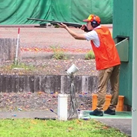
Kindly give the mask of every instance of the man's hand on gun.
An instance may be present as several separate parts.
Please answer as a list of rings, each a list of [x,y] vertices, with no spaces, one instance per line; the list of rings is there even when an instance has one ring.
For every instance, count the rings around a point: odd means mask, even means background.
[[[88,32],[90,31],[88,30],[86,25],[81,25],[83,26],[79,29],[85,30],[83,31]]]
[[[89,32],[89,30],[88,30],[86,25],[83,25],[79,28],[81,29],[85,31],[85,32]],[[58,23],[58,26],[61,28],[65,28],[66,30],[67,26],[67,25],[62,23]]]
[[[67,26],[67,25],[62,23],[58,23],[58,26],[61,28],[65,28],[66,30]]]

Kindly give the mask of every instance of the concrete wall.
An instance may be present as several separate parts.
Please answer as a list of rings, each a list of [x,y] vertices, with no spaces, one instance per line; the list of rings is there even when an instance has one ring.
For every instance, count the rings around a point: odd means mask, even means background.
[[[57,75],[18,75],[14,75],[0,74],[0,92],[32,92],[43,91],[49,93],[54,93],[56,92],[61,93],[59,92],[66,93],[70,93],[71,81],[70,77],[66,75],[65,76]],[[96,92],[97,90],[97,77],[95,76],[75,76],[74,78],[75,92],[80,93],[85,92],[89,93]]]
[[[16,39],[6,38],[0,38],[0,62],[3,62],[9,60],[14,60],[15,56],[16,43]]]

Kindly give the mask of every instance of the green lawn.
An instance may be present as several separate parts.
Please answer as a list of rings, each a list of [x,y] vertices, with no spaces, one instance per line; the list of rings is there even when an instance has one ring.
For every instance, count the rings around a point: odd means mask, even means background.
[[[99,122],[95,120],[77,120],[79,119],[66,121],[50,120],[45,120],[27,119],[1,119],[0,122],[0,137],[128,137],[119,131],[113,128],[106,126]]]

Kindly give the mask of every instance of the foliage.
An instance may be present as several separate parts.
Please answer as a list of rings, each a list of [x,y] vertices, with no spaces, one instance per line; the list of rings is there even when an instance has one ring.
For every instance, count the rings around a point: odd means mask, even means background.
[[[54,53],[53,58],[58,59],[56,60],[67,59],[66,55],[64,53],[61,48],[57,46],[58,47],[52,46],[51,47]]]
[[[11,69],[17,68],[21,68],[27,70],[33,70],[34,68],[34,66],[32,65],[27,65],[24,63],[20,63],[14,64],[15,63],[11,64]]]
[[[66,121],[50,120],[45,120],[27,119],[1,119],[0,122],[0,137],[128,137],[116,129],[107,126],[95,120],[78,120],[78,119]]]
[[[87,60],[94,59],[95,57],[94,52],[90,50],[85,56],[86,61]]]
[[[29,71],[34,71],[36,69],[35,66],[34,66],[30,64],[26,65],[28,64],[23,63],[19,63],[15,64],[16,63],[12,63],[8,64],[5,65],[1,66],[0,67],[1,71],[5,72],[9,72],[13,70],[20,72],[19,71],[25,72],[24,71],[26,72]]]

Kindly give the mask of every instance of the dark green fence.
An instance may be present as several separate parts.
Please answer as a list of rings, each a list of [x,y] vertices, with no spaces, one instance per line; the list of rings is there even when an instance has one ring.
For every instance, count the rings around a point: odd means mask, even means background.
[[[4,0],[0,1],[0,24],[2,25],[6,25],[29,24],[35,24],[39,22],[32,21],[28,21],[27,18],[30,17],[36,18],[47,19],[51,20],[51,19],[63,21],[68,21],[82,23],[82,20],[88,17],[89,14],[94,13],[92,14],[97,14],[101,19],[103,24],[106,23],[104,24],[112,23],[112,22],[113,0],[66,0],[9,0],[3,1]]]

